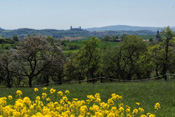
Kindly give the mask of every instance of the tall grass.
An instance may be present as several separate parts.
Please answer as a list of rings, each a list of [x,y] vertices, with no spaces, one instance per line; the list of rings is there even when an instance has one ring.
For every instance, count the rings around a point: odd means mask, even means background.
[[[148,81],[146,82],[139,82],[119,83],[107,83],[99,84],[101,83],[94,84],[90,84],[86,83],[82,84],[71,84],[57,85],[49,86],[48,89],[48,93],[50,88],[54,88],[61,91],[69,90],[70,92],[69,99],[76,98],[85,100],[87,95],[91,94],[100,93],[102,101],[107,101],[108,98],[110,98],[112,93],[115,93],[120,95],[123,96],[123,103],[128,105],[134,108],[136,106],[135,102],[140,102],[142,107],[144,108],[146,112],[148,112],[155,113],[154,108],[154,104],[158,101],[161,105],[161,110],[157,113],[155,114],[159,117],[171,117],[175,116],[175,83],[174,81],[170,83],[159,81]],[[10,95],[15,96],[15,94],[16,90],[20,89],[23,93],[23,97],[27,96],[31,98],[32,99],[38,94],[34,93],[33,88],[13,88],[11,89],[1,88],[0,92],[0,96],[6,96]],[[42,86],[37,88],[41,91],[37,92],[37,93],[41,93],[42,91]]]

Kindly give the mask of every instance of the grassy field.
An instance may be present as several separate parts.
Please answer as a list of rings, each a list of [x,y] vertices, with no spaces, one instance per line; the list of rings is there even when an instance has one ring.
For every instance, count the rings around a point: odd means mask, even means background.
[[[156,38],[156,36],[154,35],[136,35],[142,39],[150,39],[151,38],[155,40]]]
[[[80,47],[80,49],[83,45],[83,41],[80,40],[76,41],[65,42],[66,44],[66,45],[63,49],[65,53],[70,53],[68,52],[75,53],[79,51],[79,49],[71,50],[69,49],[69,45],[76,45]],[[118,42],[103,42],[101,41],[99,45],[99,48],[101,48],[105,46],[109,47],[110,48],[116,47],[119,46],[120,43]]]
[[[13,44],[0,44],[0,49],[4,49],[11,46]]]
[[[86,100],[86,96],[91,94],[93,95],[96,93],[100,93],[102,101],[107,101],[108,98],[110,98],[112,93],[115,93],[120,95],[123,96],[123,104],[131,106],[131,108],[138,106],[134,103],[139,102],[140,102],[140,106],[144,108],[146,113],[147,112],[155,113],[154,108],[154,104],[158,101],[161,105],[161,110],[160,110],[156,113],[157,117],[171,117],[175,116],[175,82],[168,83],[163,81],[150,81],[146,82],[140,82],[120,83],[109,83],[99,84],[101,83],[93,84],[71,84],[57,85],[49,86],[47,90],[49,92],[49,88],[54,88],[58,91],[62,91],[69,90],[70,92],[69,97],[70,101],[72,98],[76,98]],[[14,98],[16,90],[20,89],[23,93],[22,97],[29,96],[32,100],[36,95],[36,94],[33,90],[33,88],[13,88],[11,89],[1,88],[0,93],[0,97],[5,96],[12,95]],[[36,93],[39,94],[42,92],[42,87],[38,87],[39,90],[40,91]]]

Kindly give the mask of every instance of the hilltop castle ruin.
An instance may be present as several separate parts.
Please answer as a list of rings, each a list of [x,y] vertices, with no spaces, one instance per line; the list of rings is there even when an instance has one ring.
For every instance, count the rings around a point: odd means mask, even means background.
[[[81,25],[79,28],[74,28],[71,26],[70,25],[70,30],[81,31],[84,29],[81,29]]]

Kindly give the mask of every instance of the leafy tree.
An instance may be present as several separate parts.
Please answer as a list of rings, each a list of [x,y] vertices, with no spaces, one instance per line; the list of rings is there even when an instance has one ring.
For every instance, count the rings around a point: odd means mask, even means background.
[[[149,42],[153,42],[153,39],[151,38],[150,37]]]
[[[77,57],[77,54],[73,55],[71,55],[67,60],[65,63],[64,68],[65,80],[67,81],[74,80],[78,80],[79,83],[83,82],[81,81],[84,80],[85,76],[84,71],[84,69],[82,69],[82,65],[80,65],[79,60],[75,57]]]
[[[35,35],[31,35],[24,39],[26,40],[20,44],[17,49],[18,49],[18,63],[20,66],[22,72],[21,75],[26,76],[28,79],[29,87],[32,87],[32,80],[38,76],[44,71],[49,68],[47,67],[50,65],[51,65],[54,60],[54,56],[57,54],[61,53],[60,50],[54,48],[56,47],[52,47],[46,40],[45,37]],[[59,59],[61,59],[60,57]]]
[[[13,36],[13,40],[15,41],[19,41],[19,40],[18,36]]]
[[[49,36],[45,39],[50,43],[53,44],[55,43],[55,39],[53,37]]]
[[[173,33],[169,26],[168,27],[167,26],[165,30],[163,30],[162,35],[166,38],[163,40],[164,48],[164,52],[165,56],[162,70],[162,75],[164,75],[164,79],[167,80],[167,74],[166,76],[168,68],[169,67],[168,64],[170,60],[169,56],[167,55],[169,55],[170,41],[170,39],[171,41],[173,37]]]
[[[12,51],[9,51],[5,52],[1,54],[0,55],[0,66],[1,74],[1,78],[4,78],[0,80],[4,80],[7,87],[10,88],[12,87],[13,83],[13,77],[15,76],[14,72],[16,68],[17,69],[16,67],[15,69],[14,53]]]
[[[102,72],[102,76],[104,76],[108,78],[116,78],[121,79],[119,78],[120,76],[120,72],[118,66],[118,65],[121,55],[119,51],[119,48],[106,48],[102,50],[102,56],[101,54],[102,60],[102,65],[101,63],[102,67],[101,65]]]
[[[67,77],[70,77],[70,74],[72,74],[72,78],[73,77],[81,82],[81,80],[86,79],[88,80],[92,78],[92,82],[95,82],[95,79],[94,79],[98,71],[100,62],[100,49],[98,48],[100,40],[99,40],[94,37],[90,38],[92,39],[87,39],[83,41],[83,46],[80,48],[79,52],[69,59],[68,60],[66,64],[65,72],[67,75]]]
[[[141,60],[142,57],[147,50],[147,47],[145,42],[138,37],[133,35],[129,36],[127,36],[119,47],[106,52],[106,55],[102,58],[104,58],[103,63],[104,61],[104,67],[105,73],[109,74],[107,75],[114,78],[131,80],[134,78],[143,78],[149,75],[149,74],[144,72],[147,70],[142,69],[142,64],[140,64],[143,59]]]
[[[105,36],[103,40],[104,41],[110,41],[111,37],[109,36]]]
[[[79,49],[79,46],[76,44],[70,44],[68,45],[70,50],[75,50]]]
[[[95,74],[97,71],[99,67],[100,51],[98,47],[100,42],[100,40],[99,40],[94,37],[93,36],[90,40],[86,39],[88,40],[83,41],[84,44],[80,50],[77,56],[77,58],[79,61],[79,63],[82,67],[85,73],[85,75],[87,78],[91,78],[94,79],[95,75]],[[95,82],[95,80],[92,81]]]
[[[43,70],[42,75],[44,75],[45,79],[46,79],[47,83],[49,83],[48,80],[49,82],[48,78],[52,78],[51,79],[59,84],[62,84],[62,80],[64,77],[64,66],[66,59],[65,55],[64,54],[60,48],[58,46],[54,45],[54,51],[53,49],[54,53],[53,58],[52,57],[52,62],[47,66],[45,70]]]
[[[163,58],[163,52],[162,54],[163,50],[162,52],[163,49],[160,44],[155,44],[157,45],[150,46],[148,49],[148,53],[147,57],[150,57],[150,61],[152,65],[152,69],[155,70],[156,74],[157,78],[158,77],[160,73],[159,73],[162,68]]]

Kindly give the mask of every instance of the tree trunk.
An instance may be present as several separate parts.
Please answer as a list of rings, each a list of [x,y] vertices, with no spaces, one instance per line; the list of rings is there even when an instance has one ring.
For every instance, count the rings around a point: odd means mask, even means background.
[[[167,68],[165,63],[163,66],[163,74],[162,74],[165,80],[166,81],[167,81],[167,77],[166,72],[167,74]]]
[[[29,81],[28,84],[29,82],[29,87],[32,87],[32,77],[29,77]]]
[[[158,67],[156,67],[156,76],[157,78],[159,74],[158,73]]]
[[[10,88],[12,87],[10,81],[10,74],[8,70],[7,77],[7,87]]]
[[[44,78],[46,81],[46,85],[44,86],[49,86],[49,76],[48,75],[44,76],[46,78]]]
[[[129,72],[127,79],[128,80],[132,80],[132,76]]]
[[[62,81],[61,76],[59,76],[58,75],[59,83],[57,84],[62,85]]]
[[[91,71],[91,76],[93,85],[95,82],[94,75],[93,71]]]
[[[164,74],[162,74],[165,80],[167,80],[167,75],[166,77],[167,70],[168,56],[169,46],[169,42],[170,38],[167,37],[166,42],[165,55],[165,63],[163,65],[163,69],[162,73]]]
[[[79,76],[78,81],[80,85],[81,83],[81,78]]]

